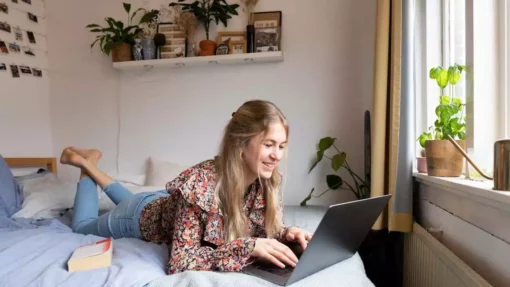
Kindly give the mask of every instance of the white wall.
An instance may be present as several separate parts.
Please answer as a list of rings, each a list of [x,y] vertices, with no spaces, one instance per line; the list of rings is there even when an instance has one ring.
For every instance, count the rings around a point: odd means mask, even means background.
[[[47,71],[43,70],[43,77],[41,78],[26,74],[20,74],[20,78],[13,78],[9,64],[24,65],[41,69],[48,69],[48,63],[46,37],[46,29],[45,10],[40,0],[33,0],[31,6],[20,1],[16,4],[9,1],[4,1],[9,7],[8,14],[0,13],[0,21],[10,23],[12,34],[0,30],[0,40],[9,43],[15,43],[21,46],[29,45],[36,56],[34,57],[19,53],[0,54],[0,63],[7,64],[7,71],[0,71],[0,153],[5,157],[26,157],[53,156],[52,138],[49,101],[49,79]],[[15,41],[14,29],[17,25],[22,29],[23,41]],[[29,44],[26,29],[35,33],[36,44]],[[27,11],[39,16],[38,23],[34,23],[28,19]]]
[[[216,153],[223,128],[236,108],[246,100],[259,98],[271,100],[281,108],[289,120],[291,132],[287,178],[286,203],[293,204],[299,203],[314,185],[319,183],[317,190],[324,190],[325,173],[331,170],[325,163],[311,175],[306,174],[315,153],[315,145],[321,137],[330,135],[338,138],[338,147],[347,152],[352,166],[361,174],[363,165],[363,112],[371,107],[376,2],[367,0],[317,1],[296,0],[282,1],[261,0],[256,10],[283,10],[283,46],[285,57],[284,63],[244,66],[194,68],[141,72],[118,72],[112,68],[111,61],[96,48],[91,51],[89,46],[93,38],[84,28],[88,23],[100,22],[107,16],[124,19],[125,15],[120,1],[77,1],[49,0],[47,6],[50,36],[50,60],[56,72],[50,88],[54,146],[55,154],[68,145],[101,148],[105,154],[100,166],[110,173],[117,173],[117,150],[120,175],[143,173],[147,157],[153,156],[187,165],[213,157]],[[317,203],[341,201],[348,192],[325,194]],[[245,29],[246,14],[229,22],[228,30]],[[70,180],[75,180],[79,174],[76,170],[60,167],[61,175]],[[151,7],[159,9],[161,2],[152,0]],[[134,8],[141,7],[140,2],[132,2]]]

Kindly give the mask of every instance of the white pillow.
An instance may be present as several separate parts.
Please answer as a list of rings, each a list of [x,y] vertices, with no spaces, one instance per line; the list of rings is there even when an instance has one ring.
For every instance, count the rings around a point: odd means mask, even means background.
[[[146,179],[145,186],[159,186],[163,189],[167,183],[177,177],[180,173],[189,168],[188,166],[178,164],[150,157],[148,163],[146,175]]]
[[[24,200],[21,208],[13,217],[38,218],[54,218],[58,217],[69,208],[73,207],[77,187],[77,183],[67,183],[57,178],[53,173],[48,172],[41,175],[32,175],[25,178],[20,178],[18,182],[24,195]],[[99,210],[100,214],[112,209],[115,205],[102,190],[98,186]],[[124,184],[120,183],[132,192],[136,194],[141,192],[162,190],[164,188],[152,186],[140,186],[129,184]]]

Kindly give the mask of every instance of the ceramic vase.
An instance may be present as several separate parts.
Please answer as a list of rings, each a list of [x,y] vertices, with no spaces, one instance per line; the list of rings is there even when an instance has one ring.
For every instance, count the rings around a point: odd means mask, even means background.
[[[156,46],[154,42],[154,38],[152,37],[145,37],[143,40],[143,54],[144,60],[149,60],[156,59]]]
[[[139,60],[143,60],[143,53],[142,39],[135,39],[135,44],[133,48],[133,54],[134,60],[138,61]]]

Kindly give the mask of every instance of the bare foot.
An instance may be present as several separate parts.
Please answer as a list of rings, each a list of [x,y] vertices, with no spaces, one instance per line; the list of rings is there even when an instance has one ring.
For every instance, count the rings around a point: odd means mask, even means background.
[[[82,149],[74,147],[69,147],[72,151],[76,153],[95,166],[97,166],[97,163],[102,156],[102,152],[100,150],[94,149]]]
[[[81,156],[69,148],[65,148],[62,152],[60,160],[61,165],[62,164],[66,164],[75,166],[81,168],[86,160]]]

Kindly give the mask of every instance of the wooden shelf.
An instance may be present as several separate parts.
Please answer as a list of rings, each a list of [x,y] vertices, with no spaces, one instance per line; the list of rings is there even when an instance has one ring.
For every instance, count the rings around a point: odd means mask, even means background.
[[[131,70],[157,68],[179,68],[199,66],[217,65],[247,64],[277,62],[282,62],[284,58],[283,52],[265,52],[262,53],[236,54],[198,57],[193,57],[169,59],[147,60],[135,61],[117,62],[113,63],[113,68],[120,70]]]

